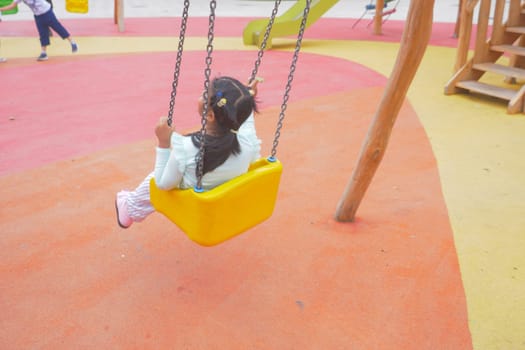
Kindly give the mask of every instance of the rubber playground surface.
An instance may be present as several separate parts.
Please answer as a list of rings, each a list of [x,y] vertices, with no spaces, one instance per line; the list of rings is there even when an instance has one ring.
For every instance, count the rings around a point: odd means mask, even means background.
[[[64,19],[80,46],[79,54],[71,55],[68,44],[53,36],[47,63],[36,62],[38,43],[32,21],[2,22],[1,49],[9,61],[0,65],[0,75],[4,93],[0,103],[0,349],[525,349],[525,258],[524,115],[507,115],[505,105],[497,100],[461,95],[445,96],[442,89],[451,76],[455,58],[453,24],[434,23],[432,39],[397,120],[385,156],[361,204],[355,223],[338,223],[333,218],[336,206],[350,177],[398,52],[403,22],[387,21],[383,36],[373,36],[365,24],[352,29],[349,19],[321,19],[306,32],[278,149],[284,169],[276,210],[270,219],[220,246],[206,248],[196,245],[159,213],[125,231],[116,225],[114,202],[116,191],[136,186],[153,167],[155,142],[153,128],[158,118],[167,113],[176,54],[178,18],[126,19],[126,33],[119,33],[111,19]],[[207,18],[199,18],[189,24],[173,122],[181,132],[199,126],[195,103],[203,85]],[[261,112],[256,121],[265,154],[271,147],[295,39],[279,38],[264,56],[259,75],[265,78],[259,92]],[[242,44],[242,30],[251,18],[217,18],[212,75],[232,75],[244,80],[250,76],[257,51]]]

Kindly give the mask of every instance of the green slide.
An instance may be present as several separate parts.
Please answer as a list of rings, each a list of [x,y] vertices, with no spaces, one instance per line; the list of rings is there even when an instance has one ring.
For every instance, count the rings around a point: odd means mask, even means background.
[[[306,0],[298,0],[290,9],[280,16],[276,17],[267,43],[266,48],[271,48],[272,37],[282,37],[298,34],[304,10],[306,4]],[[258,19],[249,23],[244,30],[243,35],[243,41],[245,45],[254,45],[261,46],[269,19]],[[307,28],[321,17],[328,10],[340,0],[312,0],[306,26]]]
[[[18,6],[16,6],[16,7],[10,10],[6,11],[2,11],[1,14],[4,15],[16,14],[18,11]],[[3,7],[9,5],[14,1],[12,0],[0,0],[0,7]]]

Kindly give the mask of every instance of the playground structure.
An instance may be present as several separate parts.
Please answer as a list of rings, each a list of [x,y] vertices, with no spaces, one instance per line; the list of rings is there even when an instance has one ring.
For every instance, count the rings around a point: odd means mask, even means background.
[[[507,110],[509,114],[525,112],[525,87],[522,83],[525,79],[525,2],[520,0],[497,0],[491,14],[491,0],[462,0],[459,31],[459,40],[456,61],[454,68],[455,73],[445,87],[445,93],[449,94],[471,92],[493,97],[508,101]],[[468,60],[473,24],[473,13],[479,3],[479,9],[473,56]],[[502,78],[498,81],[482,81],[486,73],[494,73]],[[489,34],[489,19],[492,19],[492,29]]]
[[[271,48],[272,44],[272,38],[283,37],[297,34],[301,20],[302,12],[305,6],[306,0],[298,0],[292,7],[276,18],[271,35],[267,43],[267,48]],[[396,5],[392,8],[387,8],[388,3],[393,1],[376,0],[374,5],[369,4],[365,5],[365,14],[367,9],[373,7],[375,10],[373,16],[373,33],[377,35],[381,35],[383,31],[382,27],[385,17],[395,12],[395,8],[400,0],[397,0]],[[253,45],[260,46],[264,35],[264,30],[268,23],[268,19],[258,19],[249,23],[245,28],[243,32],[243,41],[245,45]],[[306,26],[307,29],[320,18],[331,8],[340,1],[338,0],[313,0],[311,6],[310,12]],[[114,23],[117,24],[120,32],[125,32],[124,0],[114,0]]]
[[[18,13],[18,6],[16,6],[16,7],[12,9],[7,11],[3,11],[2,14],[3,15],[9,15]],[[13,1],[9,0],[0,0],[0,7],[2,7],[8,5]]]
[[[80,13],[84,14],[89,12],[89,5],[88,0],[65,0],[65,8],[67,12],[74,13]],[[6,11],[1,14],[6,15],[14,14],[18,13],[18,7],[15,7],[14,9]],[[13,0],[0,0],[0,7],[10,4]],[[114,0],[117,2],[122,0]]]
[[[457,56],[454,70],[455,74],[447,84],[444,93],[449,94],[471,92],[494,97],[508,101],[508,114],[525,112],[525,89],[521,83],[525,78],[525,2],[518,0],[510,0],[508,7],[505,0],[497,0],[491,14],[491,0],[459,0],[456,24],[454,35],[459,38]],[[271,35],[275,37],[286,36],[298,31],[297,30],[299,8],[304,7],[304,1],[298,1],[291,9],[277,19],[277,30]],[[353,25],[354,27],[369,10],[374,10],[374,34],[380,35],[382,30],[383,17],[395,12],[396,6],[388,10],[386,5],[391,1],[378,0],[367,5],[363,14]],[[244,44],[259,44],[267,20],[257,20],[250,23],[246,28],[243,34]],[[313,6],[314,15],[307,25],[311,25],[338,1],[317,1]],[[475,44],[472,58],[467,61],[472,32],[474,11],[479,4],[479,9],[475,37]],[[495,73],[503,77],[504,84],[480,81],[486,73]],[[493,29],[489,34],[489,23],[491,19]],[[505,56],[510,56],[509,62],[505,63]]]
[[[67,0],[65,1],[66,11],[67,11],[71,13],[79,13],[83,14],[88,13],[89,9],[89,0]]]
[[[381,10],[381,15],[384,19],[380,23],[384,23],[389,17],[391,15],[397,11],[397,6],[400,0],[384,0],[384,6]],[[371,2],[365,6],[365,9],[360,17],[356,20],[352,26],[352,28],[355,28],[367,14],[372,13],[374,18],[376,13],[377,5]],[[395,3],[392,7],[388,8],[388,5],[393,2]],[[372,21],[368,23],[367,28],[374,20],[373,18]]]
[[[289,9],[283,14],[277,17],[272,26],[272,30],[265,45],[267,49],[272,47],[272,38],[293,35],[297,35],[301,22],[304,10],[307,0],[299,0]],[[260,47],[263,42],[265,31],[269,23],[270,19],[259,19],[251,22],[245,27],[243,34],[243,43],[246,45],[255,45]],[[339,1],[337,0],[313,0],[311,3],[306,28],[307,28],[315,22],[327,11]]]
[[[283,37],[297,34],[301,20],[302,12],[306,4],[306,0],[299,0],[289,9],[284,13],[276,18],[271,35],[267,43],[267,48],[271,48],[272,44],[272,38]],[[249,23],[245,28],[243,32],[243,41],[245,45],[253,45],[260,46],[264,35],[264,30],[268,24],[269,19],[258,19]],[[310,12],[306,26],[307,28],[317,21],[325,13],[336,4],[340,0],[313,0],[311,5]],[[386,4],[385,0],[375,0],[373,21],[374,25],[373,32],[377,35],[381,35],[384,16],[395,12],[395,9],[386,9]]]

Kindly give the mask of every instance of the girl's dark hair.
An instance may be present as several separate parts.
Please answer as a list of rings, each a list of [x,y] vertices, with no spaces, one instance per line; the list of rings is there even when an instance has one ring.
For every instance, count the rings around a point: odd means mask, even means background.
[[[240,153],[240,146],[237,137],[236,132],[246,119],[250,116],[252,112],[258,112],[256,102],[254,98],[247,87],[236,79],[229,77],[217,77],[211,82],[208,96],[209,107],[213,112],[217,122],[218,130],[217,135],[205,135],[204,146],[203,175],[204,174],[213,170],[225,162],[231,154],[235,155]],[[199,131],[191,134],[193,144],[200,149],[201,141],[201,132]],[[197,166],[196,173],[199,177],[199,163],[197,158]]]

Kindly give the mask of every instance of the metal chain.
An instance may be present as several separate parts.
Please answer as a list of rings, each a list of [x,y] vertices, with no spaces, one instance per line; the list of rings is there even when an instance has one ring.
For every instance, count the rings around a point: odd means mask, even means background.
[[[274,6],[273,10],[264,35],[263,40],[259,49],[257,58],[254,65],[249,82],[250,85],[255,79],[262,59],[272,27],[280,4],[281,0],[276,0]]]
[[[280,135],[280,131],[282,128],[290,92],[296,67],[308,16],[310,9],[311,0],[306,0],[306,5],[304,10],[293,58],[291,64],[280,113],[271,153],[271,157],[275,158]],[[168,125],[171,125],[181,64],[185,34],[187,24],[189,5],[189,0],[185,0],[180,31],[177,57],[168,115]],[[210,0],[210,8],[207,51],[204,88],[203,96],[204,102],[208,100],[212,60],[215,18],[216,0]],[[196,190],[202,191],[202,183],[204,160],[204,151],[206,132],[207,117],[209,105],[205,102],[203,107],[203,111],[201,120],[200,141],[200,148],[197,158],[198,178]],[[250,83],[255,79],[263,56],[278,9],[281,0],[276,0],[274,6],[271,17],[266,29],[250,79]]]
[[[182,60],[183,49],[184,45],[185,34],[187,26],[188,12],[190,3],[189,0],[184,0],[184,6],[182,16],[181,24],[176,61],[172,86],[171,96],[169,105],[168,118],[167,122],[170,127],[172,124],[172,120],[178,83],[180,72],[180,68]]]
[[[303,16],[298,35],[295,49],[294,54],[290,68],[287,84],[286,86],[278,122],[272,149],[271,153],[271,157],[275,158],[276,153],[280,135],[280,131],[282,127],[288,100],[291,89],[294,73],[296,69],[297,62],[305,29],[308,16],[310,9],[310,5],[312,0],[306,0],[306,5],[303,14]]]
[[[202,191],[202,183],[204,160],[204,151],[207,121],[206,117],[208,113],[208,97],[210,81],[212,58],[214,34],[216,0],[210,0],[210,9],[208,33],[207,56],[205,60],[206,65],[205,72],[205,77],[203,99],[205,101],[202,112],[200,138],[200,147],[197,159],[198,179],[196,189],[198,191]]]

